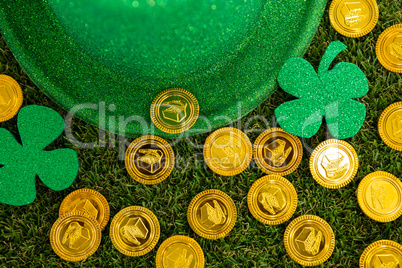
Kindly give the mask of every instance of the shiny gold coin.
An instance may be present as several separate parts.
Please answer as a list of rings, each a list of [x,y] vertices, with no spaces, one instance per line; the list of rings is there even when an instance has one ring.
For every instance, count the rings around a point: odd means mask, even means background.
[[[215,131],[206,139],[203,152],[204,158],[206,163],[212,171],[220,175],[229,176],[237,175],[246,169],[250,163],[252,158],[252,145],[247,135],[238,129],[230,127],[222,128]]]
[[[393,72],[402,73],[402,24],[399,24],[392,26],[385,30],[380,36],[377,42],[376,47],[376,54],[379,61],[385,68]]]
[[[378,125],[378,129],[380,136],[384,143],[393,149],[400,151],[402,151],[402,130],[401,132],[402,126],[402,102],[399,102],[392,104],[385,109],[382,113],[379,119]]]
[[[335,139],[330,139],[319,144],[313,151],[310,158],[310,170],[313,177],[319,184],[327,188],[335,189],[343,187],[350,183],[355,176],[357,172],[359,164],[358,157],[353,147],[348,143],[344,141]]]
[[[359,206],[366,215],[372,219],[381,222],[389,222],[398,218],[402,213],[402,182],[396,177],[389,173],[381,171],[376,171],[366,176],[359,184],[357,191],[357,197]]]
[[[75,211],[80,211],[88,214],[97,221],[102,230],[107,224],[109,220],[110,214],[110,210],[109,205],[106,199],[103,195],[96,191],[91,189],[84,188],[74,191],[65,197],[61,204],[59,211],[59,216]]]
[[[172,134],[180,133],[186,131],[192,127],[198,119],[199,113],[199,107],[197,99],[189,91],[179,88],[172,88],[164,91],[157,95],[151,105],[151,118],[156,127],[164,132]]]
[[[209,239],[217,239],[226,236],[233,228],[235,224],[237,216],[237,212],[236,207],[232,199],[222,191],[212,189],[201,192],[192,199],[188,208],[187,217],[190,226],[193,230],[195,232],[202,237]]]
[[[56,254],[65,260],[72,261],[80,261],[85,259],[96,251],[100,245],[101,237],[101,230],[99,225],[95,219],[80,211],[75,211],[62,215],[53,225],[50,234],[50,239],[51,245]]]
[[[326,261],[331,256],[335,246],[335,236],[331,227],[327,222],[318,216],[310,215],[304,215],[293,220],[286,228],[284,236],[284,243],[286,251],[293,260],[304,266],[313,266],[318,265]]]
[[[276,175],[267,175],[254,182],[248,193],[247,200],[249,209],[251,213],[256,219],[265,224],[272,225],[278,225],[290,219],[294,213],[297,206],[297,194],[295,189],[291,183],[283,177]]]
[[[253,147],[253,154],[256,164],[266,173],[280,175],[286,175],[292,173],[300,164],[302,158],[303,152],[302,144],[297,137],[286,132],[280,128],[271,128],[260,134],[256,140]]]
[[[159,248],[156,255],[156,268],[203,268],[205,263],[204,255],[202,249],[198,243],[193,239],[189,237],[180,235],[176,235],[169,238],[164,241]]]
[[[360,268],[395,268],[399,267],[402,263],[402,245],[393,241],[389,240],[380,240],[371,244],[365,249],[360,258]]]
[[[17,82],[12,77],[5,75],[0,75],[0,122],[6,121],[14,117],[21,107],[23,100],[23,96],[21,88]]]
[[[161,182],[169,176],[173,169],[175,161],[174,153],[170,145],[163,139],[157,136],[150,135],[148,136],[143,136],[133,141],[128,148],[125,155],[125,165],[128,172],[133,179],[144,184],[155,184]]]
[[[376,25],[378,21],[379,15],[379,11],[378,6],[375,0],[359,0],[355,1],[345,0],[333,0],[330,7],[329,12],[329,16],[332,27],[339,33],[345,36],[355,38],[363,36],[367,34],[373,30]]]
[[[160,226],[157,217],[149,210],[143,207],[135,206],[131,206],[122,210],[115,215],[111,223],[110,230],[110,235],[113,245],[123,254],[130,256],[138,256],[145,255],[155,247],[160,237]]]

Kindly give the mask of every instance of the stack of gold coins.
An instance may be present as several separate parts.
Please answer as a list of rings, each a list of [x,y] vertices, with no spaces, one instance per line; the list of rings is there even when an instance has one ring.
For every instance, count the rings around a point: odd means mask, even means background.
[[[60,207],[59,214],[59,219],[53,224],[50,235],[50,239],[51,245],[56,254],[65,260],[72,261],[81,261],[95,253],[100,244],[101,238],[101,231],[107,224],[109,220],[110,212],[108,203],[104,196],[98,192],[90,189],[84,188],[75,191],[66,196]]]

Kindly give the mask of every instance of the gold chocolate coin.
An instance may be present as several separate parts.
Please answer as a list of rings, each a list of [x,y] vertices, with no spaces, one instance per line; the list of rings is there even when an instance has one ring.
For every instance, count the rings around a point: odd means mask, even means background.
[[[203,154],[206,163],[213,172],[223,176],[231,176],[239,174],[247,168],[251,161],[252,157],[252,145],[247,135],[238,129],[230,127],[226,127],[217,130],[207,137],[204,145]]]
[[[297,194],[295,189],[291,183],[283,177],[276,175],[267,175],[254,182],[248,193],[247,200],[248,206],[251,213],[256,219],[265,224],[272,225],[278,225],[290,219],[296,210],[297,204]]]
[[[85,259],[96,251],[100,245],[101,237],[101,230],[99,225],[95,219],[80,211],[75,211],[62,215],[53,225],[50,234],[50,239],[51,245],[56,254],[65,260],[72,261],[80,261]]]
[[[59,211],[59,216],[75,211],[80,211],[88,214],[97,221],[102,230],[107,224],[109,220],[110,212],[109,205],[106,199],[103,195],[96,191],[88,188],[84,188],[72,192],[64,198],[61,204]]]
[[[237,216],[237,212],[236,207],[232,199],[222,191],[212,189],[201,192],[192,199],[188,208],[187,217],[190,226],[193,230],[195,232],[202,237],[209,239],[217,239],[226,236],[233,228],[235,224]]]
[[[402,182],[396,177],[389,173],[381,171],[376,171],[363,178],[358,187],[357,192],[357,198],[359,206],[366,215],[375,221],[384,222],[389,222],[398,218],[402,213]]]
[[[17,82],[12,77],[5,75],[0,75],[0,122],[6,121],[14,117],[21,107],[23,100],[23,96],[21,88]]]
[[[160,182],[167,178],[172,171],[175,163],[174,153],[168,142],[157,136],[149,135],[147,136],[143,136],[133,141],[128,148],[125,155],[125,165],[128,172],[133,179],[144,184],[155,184]]]
[[[348,143],[344,141],[335,139],[330,139],[319,144],[313,151],[310,158],[310,170],[313,177],[318,183],[324,187],[334,189],[343,187],[350,183],[355,176],[357,172],[359,164],[358,157],[353,147]]]
[[[169,238],[164,241],[160,246],[157,252],[156,257],[156,268],[203,268],[205,263],[204,255],[202,249],[198,243],[193,239],[189,237],[180,235],[176,235]]]
[[[151,106],[151,119],[157,128],[164,132],[172,134],[180,133],[186,131],[192,127],[198,119],[199,113],[199,107],[197,99],[189,91],[179,88],[171,88],[159,93],[152,103]]]
[[[286,251],[293,260],[304,266],[313,266],[318,265],[326,261],[331,256],[335,246],[335,236],[331,227],[327,222],[318,216],[310,215],[304,215],[293,220],[286,228],[284,236],[284,243]]]
[[[280,128],[271,128],[260,134],[256,140],[253,147],[253,153],[256,164],[266,173],[281,175],[286,175],[292,173],[299,165],[301,161],[303,153],[302,145],[300,141],[297,137],[286,132]]]
[[[402,126],[402,102],[399,102],[392,104],[385,109],[382,113],[379,119],[378,125],[378,129],[380,136],[384,143],[393,149],[400,151],[402,151],[402,130],[401,132]]]
[[[145,255],[155,247],[160,237],[160,226],[157,217],[149,210],[143,207],[135,206],[131,206],[122,210],[115,215],[111,223],[110,230],[110,235],[113,245],[123,254],[130,256],[138,256]]]
[[[354,1],[344,0],[333,0],[330,7],[329,12],[329,16],[332,27],[339,33],[347,37],[357,38],[365,35],[372,31],[376,25],[378,21],[379,15],[379,11],[378,6],[375,0],[358,0]]]
[[[385,30],[380,36],[377,42],[376,47],[376,51],[377,57],[379,61],[384,67],[390,71],[398,73],[402,73],[402,24],[399,24],[392,26]]]
[[[396,242],[389,240],[379,240],[369,245],[363,252],[360,258],[359,265],[360,268],[376,268],[376,267],[380,268],[384,267],[385,268],[393,267],[394,268],[399,267],[402,263],[402,245]]]

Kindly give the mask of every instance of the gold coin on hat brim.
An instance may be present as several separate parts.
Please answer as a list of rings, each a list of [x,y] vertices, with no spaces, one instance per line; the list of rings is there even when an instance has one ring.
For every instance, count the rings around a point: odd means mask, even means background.
[[[189,237],[181,235],[177,235],[169,238],[164,241],[160,246],[157,252],[155,261],[157,268],[180,267],[203,268],[205,264],[204,254],[202,249],[198,243],[193,239]]]
[[[263,172],[270,174],[274,174],[283,176],[292,173],[300,164],[303,154],[303,149],[300,140],[295,136],[288,133],[280,128],[272,128],[265,131],[259,135],[254,143],[253,152],[254,160]]]
[[[103,195],[96,191],[88,188],[84,188],[72,192],[64,198],[60,206],[59,212],[59,216],[75,211],[80,211],[88,214],[97,221],[102,229],[106,226],[109,220],[110,214],[110,210],[109,205],[106,199]]]
[[[154,248],[160,237],[160,226],[157,217],[149,210],[143,207],[135,206],[130,206],[120,211],[113,217],[110,228],[110,237],[114,246],[123,254],[130,256],[141,256],[146,254]]]
[[[272,225],[278,225],[290,219],[296,210],[297,204],[297,192],[291,183],[283,177],[276,175],[267,175],[255,181],[248,192],[247,201],[250,212],[256,219],[265,224]]]
[[[357,197],[358,203],[363,212],[370,218],[376,221],[383,222],[389,222],[398,218],[402,213],[402,182],[396,177],[389,173],[381,171],[376,171],[365,176],[359,184],[357,191]]]
[[[398,73],[402,73],[402,24],[399,24],[392,26],[387,29],[382,33],[378,39],[376,46],[376,54],[379,61],[382,65],[384,67],[390,71]]]
[[[226,236],[233,228],[236,222],[237,214],[236,206],[231,198],[225,193],[221,191],[213,189],[210,189],[197,194],[192,200],[189,205],[187,213],[187,219],[192,230],[200,236],[209,239],[217,239]]]
[[[65,260],[72,261],[80,261],[84,260],[89,256],[95,253],[100,244],[101,238],[101,230],[98,222],[87,214],[79,211],[76,211],[62,215],[53,225],[50,234],[50,239],[51,245],[56,254]]]
[[[362,0],[353,2],[346,0],[333,0],[330,7],[329,12],[329,16],[332,27],[339,33],[347,37],[357,38],[365,35],[372,31],[376,25],[378,21],[379,15],[379,11],[378,6],[375,0]]]
[[[360,268],[385,267],[398,267],[402,262],[402,245],[396,242],[389,240],[379,240],[369,245],[363,252],[360,258],[359,265]]]
[[[402,151],[402,131],[399,130],[402,128],[402,102],[398,102],[390,105],[381,113],[378,124],[378,129],[380,136],[384,143],[393,149],[400,151]]]
[[[237,128],[227,127],[216,130],[208,136],[205,142],[203,152],[204,158],[206,163],[211,170],[216,173],[223,176],[233,176],[239,174],[245,170],[251,162],[252,156],[252,145],[247,135]]]
[[[284,236],[284,243],[286,251],[293,260],[304,266],[313,266],[318,265],[326,261],[331,256],[335,246],[335,236],[331,227],[327,222],[318,216],[310,215],[304,215],[293,220],[286,228]]]
[[[179,88],[171,88],[159,93],[152,103],[151,106],[151,119],[157,128],[166,133],[175,134],[186,131],[192,127],[198,119],[199,113],[199,105],[197,99],[189,91]]]
[[[21,107],[23,102],[23,96],[21,88],[17,82],[12,77],[5,75],[0,75],[0,122],[6,121],[14,117],[17,113]]]
[[[175,158],[173,150],[167,141],[157,136],[149,135],[147,136],[143,136],[133,141],[129,146],[125,154],[125,165],[128,172],[133,179],[144,184],[156,184],[166,179],[172,171],[175,163]]]
[[[355,150],[350,144],[344,141],[335,139],[330,139],[319,144],[313,151],[310,158],[310,170],[313,177],[317,182],[324,187],[332,189],[340,188],[345,186],[351,182],[357,173],[359,164],[359,160]]]

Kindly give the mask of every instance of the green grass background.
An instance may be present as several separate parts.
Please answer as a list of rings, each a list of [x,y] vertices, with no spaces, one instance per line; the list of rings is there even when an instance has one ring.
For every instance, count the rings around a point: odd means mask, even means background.
[[[173,235],[187,235],[196,239],[203,249],[206,260],[206,267],[300,267],[286,253],[283,243],[283,234],[290,221],[278,226],[266,226],[253,218],[247,209],[247,193],[253,182],[264,175],[259,169],[251,167],[238,176],[224,177],[215,174],[198,162],[193,161],[187,165],[187,170],[183,172],[184,162],[179,163],[180,167],[174,170],[168,179],[154,186],[146,186],[133,181],[125,170],[123,161],[119,161],[117,148],[80,149],[74,146],[63,136],[48,148],[72,147],[78,152],[80,164],[79,176],[69,189],[58,192],[51,191],[37,179],[38,197],[33,204],[21,208],[0,204],[0,267],[26,266],[45,267],[59,266],[80,267],[107,267],[116,266],[139,267],[153,267],[155,263],[155,254],[162,241]],[[358,267],[359,257],[367,245],[381,239],[389,239],[402,243],[402,231],[401,218],[386,224],[373,221],[363,214],[357,203],[356,190],[359,183],[365,175],[378,170],[390,172],[398,177],[402,174],[402,153],[391,149],[382,142],[377,131],[377,124],[380,114],[388,105],[401,100],[402,75],[389,72],[380,65],[375,54],[375,46],[378,36],[388,27],[402,22],[402,0],[383,0],[379,3],[380,15],[378,24],[372,32],[364,37],[353,39],[341,36],[331,27],[328,17],[329,3],[316,35],[305,56],[316,68],[324,51],[331,41],[339,40],[347,44],[348,50],[342,53],[336,60],[355,63],[363,70],[369,80],[370,92],[359,100],[367,106],[367,117],[361,130],[355,137],[345,140],[353,145],[359,157],[360,165],[356,178],[346,187],[336,190],[330,190],[320,186],[312,178],[308,167],[310,152],[306,149],[300,167],[286,178],[292,182],[298,193],[298,207],[292,219],[305,214],[313,214],[324,218],[334,229],[336,240],[335,249],[330,259],[318,267]],[[102,193],[109,201],[112,217],[123,208],[134,205],[147,207],[157,215],[161,226],[161,237],[155,249],[141,257],[130,257],[120,254],[114,247],[109,237],[109,225],[103,230],[101,245],[95,254],[83,262],[73,263],[63,261],[51,249],[49,237],[50,229],[58,217],[58,210],[61,202],[68,193],[84,187],[89,187]],[[220,189],[232,197],[238,209],[238,217],[235,227],[227,237],[217,240],[206,240],[196,235],[190,228],[186,218],[187,205],[198,192],[212,188]],[[0,39],[0,73],[12,76],[22,87],[25,99],[23,105],[36,104],[51,107],[64,116],[66,112],[62,110],[35,86],[19,66],[3,39]],[[279,105],[294,98],[279,90],[240,122],[244,124],[251,116],[258,115],[265,117],[270,123],[269,127],[261,120],[252,121],[252,126],[267,128],[273,126],[273,111]],[[81,140],[90,142],[97,139],[98,129],[74,118],[74,133]],[[202,159],[202,149],[193,148],[185,139],[174,146],[174,153],[181,159],[196,158]],[[324,126],[318,134],[304,142],[312,148],[329,137]],[[16,118],[0,125],[17,135]],[[189,138],[194,144],[202,145],[206,138],[207,134]],[[258,136],[258,132],[249,132],[252,143]]]

